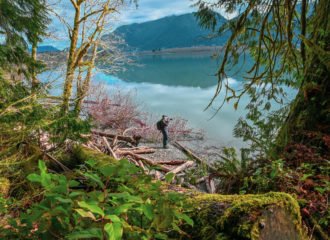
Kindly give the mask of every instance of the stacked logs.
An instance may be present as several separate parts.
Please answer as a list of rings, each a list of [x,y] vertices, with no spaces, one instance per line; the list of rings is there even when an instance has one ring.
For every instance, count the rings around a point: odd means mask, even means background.
[[[81,145],[87,148],[91,149],[95,151],[109,155],[118,161],[122,159],[128,159],[133,164],[142,169],[145,173],[150,175],[159,180],[163,180],[169,174],[173,174],[181,178],[179,182],[184,186],[195,190],[198,188],[188,182],[184,182],[183,176],[185,176],[184,171],[193,167],[197,167],[200,165],[206,166],[210,172],[216,172],[216,169],[206,161],[200,158],[190,150],[178,142],[174,142],[173,146],[180,150],[186,155],[188,159],[192,159],[195,161],[179,160],[166,160],[164,159],[154,160],[144,155],[156,153],[156,149],[145,146],[138,146],[142,137],[138,136],[127,136],[99,131],[93,130],[89,135],[81,135],[81,137],[88,139],[86,143]],[[59,165],[62,170],[67,171],[71,171],[67,167],[50,154],[55,145],[51,143],[48,132],[39,132],[39,140],[41,149],[44,153],[45,157]],[[215,193],[216,189],[212,174],[196,180],[194,184],[199,185],[205,183],[206,191],[210,193]],[[69,140],[65,142],[69,145],[73,142]]]
[[[147,174],[151,175],[155,178],[159,180],[164,179],[166,175],[171,174],[177,174],[195,165],[195,161],[177,160],[153,160],[143,155],[155,153],[155,149],[145,146],[138,146],[141,138],[138,136],[129,136],[119,135],[97,131],[92,131],[88,141],[83,145],[86,147],[106,154],[112,156],[115,160],[127,159],[133,164],[142,169]]]

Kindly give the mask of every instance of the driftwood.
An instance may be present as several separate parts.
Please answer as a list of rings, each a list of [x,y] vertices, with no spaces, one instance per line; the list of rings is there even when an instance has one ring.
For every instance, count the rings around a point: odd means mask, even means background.
[[[93,134],[98,135],[103,137],[114,138],[118,138],[116,139],[121,140],[132,144],[136,146],[138,145],[141,138],[140,136],[132,136],[134,137],[127,136],[117,135],[109,133],[106,133],[98,131],[93,130],[92,133]]]
[[[142,161],[140,160],[138,161],[137,161],[140,168],[144,170],[145,173],[148,171],[145,167]]]
[[[163,166],[152,160],[138,155],[129,151],[125,151],[127,152],[123,152],[123,155],[127,155],[132,157],[136,160],[140,160],[151,166],[157,167],[164,171],[165,172],[169,172],[172,170],[168,168],[164,166]]]
[[[181,185],[181,186],[186,187],[190,189],[196,190],[197,191],[198,190],[197,187],[196,187],[193,185],[187,182],[183,182]]]
[[[105,144],[105,145],[113,157],[117,160],[118,160],[118,158],[116,154],[112,149],[109,144],[109,143],[106,138],[107,137],[104,137],[102,138]]]
[[[188,168],[193,166],[194,164],[194,162],[192,161],[188,161],[183,164],[175,168],[166,174],[168,174],[172,173],[176,174]]]
[[[205,179],[206,181],[205,180],[207,191],[210,193],[215,193],[216,190],[214,180],[211,178],[209,177]]]
[[[209,169],[216,172],[218,170],[212,166],[202,159],[200,158],[187,148],[180,144],[180,143],[176,141],[174,145],[175,146],[180,150],[187,154],[187,155],[191,157],[197,161],[201,164],[206,165],[208,168]]]
[[[164,161],[160,160],[162,161],[157,161],[158,164],[174,165],[178,165],[188,162],[185,160],[172,160]]]
[[[90,141],[89,141],[86,143],[88,144],[86,145],[92,149],[97,150],[99,152],[103,152],[101,150]]]
[[[207,177],[202,177],[196,180],[196,184],[198,184],[207,180],[209,178]]]
[[[153,167],[167,174],[172,173],[177,174],[194,165],[194,161],[176,160],[153,160],[140,155],[141,154],[145,154],[154,153],[156,150],[146,146],[134,147],[120,147],[122,141],[130,143],[137,146],[139,138],[133,137],[102,132],[100,131],[92,131],[93,141],[89,141],[87,144],[91,149],[95,149],[99,151],[99,147],[105,152],[109,152],[109,155],[113,156],[117,160],[124,158],[126,158],[135,165],[140,168],[146,173],[153,175],[157,179],[164,179],[165,176],[158,171],[156,171],[156,174],[149,172],[148,166]],[[216,170],[208,165],[205,161],[201,159],[188,149],[183,146],[179,143],[175,141],[175,146],[186,154],[195,159],[199,163],[205,164],[211,169]],[[209,180],[205,182],[209,193],[215,193],[215,187],[214,182],[211,178],[206,178],[202,180]],[[110,145],[108,138],[112,139]],[[172,168],[168,165],[174,165],[174,168]],[[189,184],[189,188],[194,189]]]
[[[72,170],[67,167],[59,161],[54,157],[48,153],[44,152],[46,153],[44,153],[46,157],[47,157],[51,160],[55,162],[57,164],[66,172],[72,172]]]
[[[112,141],[111,146],[113,148],[115,148],[117,143],[118,138],[118,134],[117,136],[116,134]]]
[[[125,154],[127,152],[131,152],[137,154],[147,154],[154,153],[155,151],[155,149],[149,149],[151,148],[147,149],[148,148],[144,149],[137,149],[127,150],[123,150],[120,148],[119,148],[115,151],[118,152],[120,154]]]

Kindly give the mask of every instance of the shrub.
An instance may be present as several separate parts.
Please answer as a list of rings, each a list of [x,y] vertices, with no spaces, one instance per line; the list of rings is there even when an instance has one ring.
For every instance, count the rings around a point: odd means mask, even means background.
[[[8,222],[9,227],[1,230],[0,238],[11,239],[63,239],[161,239],[186,234],[179,228],[183,224],[193,225],[192,221],[183,211],[184,199],[182,195],[162,189],[161,182],[152,180],[149,176],[144,175],[140,170],[125,160],[121,160],[117,165],[99,165],[94,161],[89,161],[72,174],[76,178],[71,179],[63,175],[49,173],[44,162],[39,160],[40,174],[33,173],[27,177],[30,181],[41,186],[42,196],[40,201],[32,204],[16,219],[11,218]],[[9,205],[1,204],[7,207]]]

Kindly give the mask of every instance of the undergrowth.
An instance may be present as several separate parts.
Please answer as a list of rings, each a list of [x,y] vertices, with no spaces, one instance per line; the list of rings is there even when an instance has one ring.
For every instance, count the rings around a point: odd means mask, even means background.
[[[193,221],[184,213],[183,206],[184,199],[181,194],[164,190],[160,181],[155,181],[143,174],[141,170],[131,164],[127,161],[123,160],[114,165],[97,164],[94,160],[90,160],[71,173],[69,177],[62,174],[49,173],[44,161],[39,161],[39,167],[40,173],[31,173],[27,179],[39,188],[35,192],[34,196],[30,196],[30,202],[18,201],[12,198],[0,197],[1,213],[4,223],[1,224],[0,239],[6,239],[138,239],[176,239],[187,234],[179,228],[184,224],[193,225]]]

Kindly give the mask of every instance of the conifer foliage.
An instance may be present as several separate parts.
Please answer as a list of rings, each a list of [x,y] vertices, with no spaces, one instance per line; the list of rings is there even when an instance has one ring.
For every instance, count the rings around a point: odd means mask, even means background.
[[[44,0],[2,0],[0,3],[0,35],[3,40],[0,44],[0,68],[6,68],[7,70],[15,65],[22,71],[28,74],[35,63],[30,56],[27,50],[28,44],[32,44],[41,41],[41,37],[45,34],[49,20],[47,14],[46,6]]]

